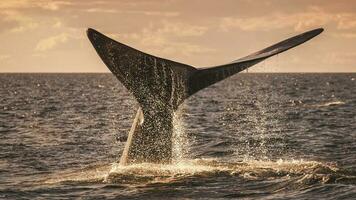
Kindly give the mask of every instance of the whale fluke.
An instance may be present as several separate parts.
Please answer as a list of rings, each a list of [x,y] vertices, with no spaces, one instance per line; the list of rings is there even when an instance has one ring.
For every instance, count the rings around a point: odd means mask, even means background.
[[[201,68],[190,78],[189,83],[189,95],[191,95],[198,91],[224,79],[244,70],[268,58],[288,50],[301,44],[309,40],[323,32],[323,28],[319,28],[301,34],[282,41],[271,46],[254,53],[247,56],[226,64],[210,67],[205,68]]]
[[[103,61],[110,70],[118,79],[133,95],[138,102],[140,106],[130,132],[120,163],[125,164],[139,162],[169,163],[171,161],[172,153],[173,113],[185,99],[202,89],[207,87],[248,68],[270,57],[283,52],[307,41],[321,33],[323,29],[316,29],[293,37],[227,64],[203,68],[196,68],[192,66],[148,54],[116,41],[104,35],[93,29],[89,28],[87,32],[88,37],[99,55]]]
[[[110,70],[119,80],[135,97],[144,111],[150,107],[164,105],[176,109],[179,105],[185,99],[183,90],[188,81],[189,78],[197,69],[191,66],[166,59],[157,57],[140,51],[121,43],[111,39],[100,33],[92,29],[88,29],[87,33],[89,38],[96,50],[98,54]]]

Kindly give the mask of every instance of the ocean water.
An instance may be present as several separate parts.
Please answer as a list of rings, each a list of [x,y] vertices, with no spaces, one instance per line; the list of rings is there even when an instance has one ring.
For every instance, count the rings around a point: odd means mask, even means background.
[[[356,74],[265,74],[241,73],[201,91],[187,100],[176,114],[175,122],[174,145],[174,162],[169,165],[162,165],[146,163],[122,167],[117,164],[124,146],[126,137],[137,109],[137,103],[124,87],[110,74],[0,74],[0,199],[198,199],[240,198],[247,199],[356,199]]]

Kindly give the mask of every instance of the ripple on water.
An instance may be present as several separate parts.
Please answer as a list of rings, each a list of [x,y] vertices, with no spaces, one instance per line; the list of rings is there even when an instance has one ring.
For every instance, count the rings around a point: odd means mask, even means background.
[[[355,87],[354,74],[254,74],[248,73],[235,76],[198,93],[186,101],[182,119],[178,119],[175,129],[174,159],[178,161],[171,165],[144,164],[127,166],[120,166],[108,163],[117,160],[124,146],[124,141],[115,141],[116,136],[125,137],[132,123],[136,102],[124,87],[110,74],[28,74],[24,75],[8,74],[0,75],[0,198],[15,199],[36,197],[66,199],[74,197],[111,198],[157,198],[166,199],[170,197],[181,198],[257,198],[350,199],[356,194],[355,147],[355,117],[356,93],[352,92]],[[275,160],[279,158],[303,158],[306,160]]]

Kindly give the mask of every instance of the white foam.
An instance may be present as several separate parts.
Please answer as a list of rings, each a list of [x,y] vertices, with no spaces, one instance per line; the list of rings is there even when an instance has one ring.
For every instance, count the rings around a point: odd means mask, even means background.
[[[167,165],[163,164],[143,163],[124,166],[117,163],[109,165],[80,170],[75,172],[58,174],[53,176],[54,177],[44,182],[50,184],[68,181],[83,182],[111,182],[128,183],[163,182],[171,181],[177,178],[182,178],[197,175],[212,176],[216,176],[216,172],[222,172],[233,175],[237,175],[246,178],[270,177],[272,178],[281,172],[281,174],[308,174],[312,173],[316,170],[323,170],[327,173],[330,171],[337,171],[337,168],[315,161],[293,160],[284,160],[280,159],[275,161],[246,160],[242,162],[228,163],[221,162],[213,159],[196,159],[192,160],[183,160],[177,163]]]
[[[329,102],[317,105],[319,107],[326,107],[330,106],[343,105],[346,103],[342,101],[332,101],[330,102]]]

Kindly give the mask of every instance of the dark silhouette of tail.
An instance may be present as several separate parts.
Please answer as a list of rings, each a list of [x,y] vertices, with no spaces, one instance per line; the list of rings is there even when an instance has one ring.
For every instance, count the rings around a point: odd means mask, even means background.
[[[88,29],[87,33],[90,40],[98,54],[109,69],[119,80],[134,96],[139,103],[142,111],[139,109],[135,122],[132,127],[125,149],[126,158],[122,159],[124,163],[137,162],[156,162],[161,163],[170,162],[172,150],[173,113],[185,99],[202,89],[207,87],[248,68],[270,57],[285,51],[301,44],[320,34],[324,30],[320,28],[293,37],[278,43],[242,58],[227,64],[204,68],[195,68],[189,65],[154,56],[140,51],[114,40],[92,29]]]

